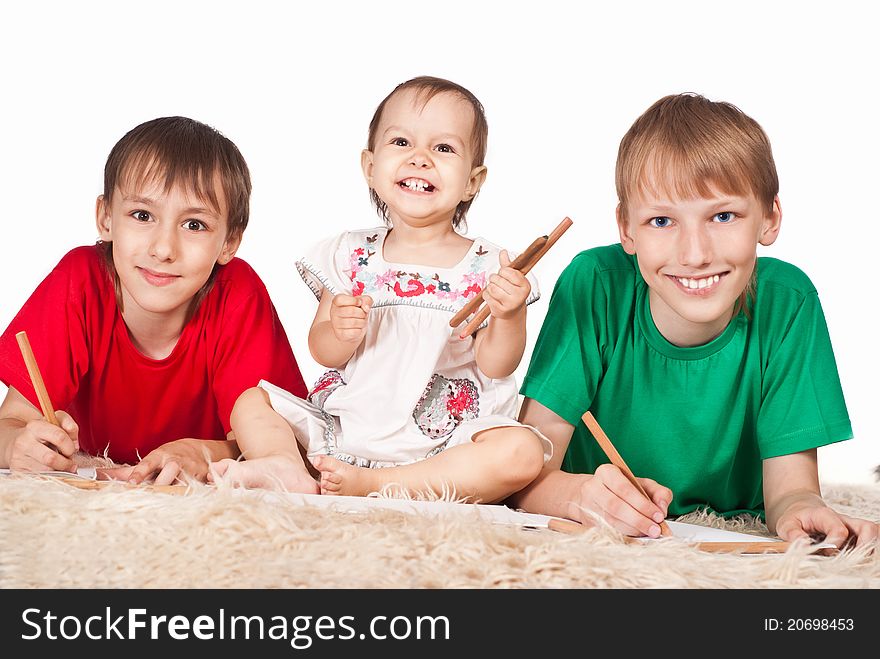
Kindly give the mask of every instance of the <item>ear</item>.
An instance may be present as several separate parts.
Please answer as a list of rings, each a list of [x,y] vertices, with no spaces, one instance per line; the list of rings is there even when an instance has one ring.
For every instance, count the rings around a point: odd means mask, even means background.
[[[220,265],[225,265],[231,261],[238,249],[241,243],[242,236],[240,235],[234,238],[228,237],[217,259],[217,263]]]
[[[364,177],[369,187],[373,189],[373,152],[367,149],[364,149],[361,154],[361,166]]]
[[[627,219],[623,216],[621,206],[622,205],[618,204],[615,211],[621,245],[626,253],[632,255],[636,254],[634,237],[632,235],[631,228]]]
[[[472,169],[469,178],[468,183],[465,189],[462,201],[469,201],[477,195],[487,176],[487,167],[482,165]]]
[[[774,243],[778,236],[781,227],[782,213],[780,201],[778,195],[774,199],[772,207],[770,211],[763,220],[761,232],[759,236],[758,241],[761,245],[768,246]]]
[[[99,195],[96,200],[96,225],[99,235],[100,240],[107,242],[112,241],[111,220],[109,208],[109,204],[105,200],[104,195]]]

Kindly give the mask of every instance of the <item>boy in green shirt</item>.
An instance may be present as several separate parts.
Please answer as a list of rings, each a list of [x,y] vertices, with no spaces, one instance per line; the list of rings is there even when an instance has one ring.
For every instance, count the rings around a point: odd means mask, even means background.
[[[538,428],[554,443],[554,455],[535,482],[512,497],[512,503],[527,510],[590,522],[596,514],[625,534],[658,537],[662,519],[705,507],[724,515],[765,514],[769,528],[787,541],[819,533],[840,547],[853,535],[861,546],[878,539],[878,524],[841,515],[824,505],[818,484],[817,447],[853,437],[824,316],[815,288],[804,273],[786,262],[756,256],[757,244],[772,245],[782,223],[777,176],[769,142],[760,126],[734,106],[692,94],[661,98],[636,121],[621,142],[616,171],[620,244],[583,251],[559,277],[522,389],[521,422]],[[640,476],[650,502],[607,459],[580,419],[590,409],[634,472]]]

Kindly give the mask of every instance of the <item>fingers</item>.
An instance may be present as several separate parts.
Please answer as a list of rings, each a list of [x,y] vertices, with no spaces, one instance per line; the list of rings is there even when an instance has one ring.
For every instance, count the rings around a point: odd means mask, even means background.
[[[96,470],[98,480],[111,480],[128,481],[134,468],[133,466],[127,465],[123,466],[110,468],[99,468]]]
[[[639,481],[651,500],[664,515],[664,520],[668,513],[668,508],[673,498],[672,490],[662,485],[651,479],[641,478]]]
[[[800,539],[807,539],[811,541],[817,536],[824,538],[824,542],[833,544],[840,549],[857,533],[856,524],[862,521],[840,515],[830,508],[825,506],[814,506],[784,514],[776,524],[776,533],[784,540],[791,542]]]
[[[63,411],[56,411],[56,417],[61,426],[62,430],[64,430],[73,442],[75,451],[79,451],[78,434],[78,425],[70,415]]]
[[[331,304],[331,310],[335,308],[338,312],[345,309],[349,310],[359,308],[364,314],[368,313],[373,304],[372,298],[366,295],[362,296],[352,296],[343,294],[339,294],[333,297]]]
[[[128,482],[135,484],[139,484],[152,478],[156,474],[160,472],[162,468],[161,458],[154,453],[149,454],[134,467],[129,475]]]
[[[33,441],[25,446],[19,448],[10,464],[11,469],[19,471],[39,472],[44,471],[57,471],[76,472],[76,463],[71,459],[62,455],[45,444],[38,441]]]
[[[596,481],[593,491],[593,497],[603,512],[603,517],[619,530],[630,535],[644,535],[657,538],[661,535],[660,523],[665,519],[666,510],[645,497],[624,475],[618,468],[612,465],[602,465],[597,469],[593,480]]]
[[[178,478],[182,471],[180,466],[175,460],[170,460],[162,467],[155,479],[154,484],[157,485],[169,485],[174,483]]]
[[[67,457],[71,456],[78,450],[78,446],[74,441],[62,427],[56,426],[43,419],[39,419],[28,422],[25,428],[31,439],[49,445],[55,450]]]
[[[847,527],[850,532],[850,538],[856,538],[856,547],[863,547],[877,543],[880,538],[880,525],[869,521],[842,515],[840,516],[843,522]]]

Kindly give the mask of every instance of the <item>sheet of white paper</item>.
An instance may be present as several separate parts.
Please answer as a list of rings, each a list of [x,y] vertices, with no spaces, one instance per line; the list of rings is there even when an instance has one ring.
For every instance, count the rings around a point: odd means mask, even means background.
[[[368,510],[383,509],[434,516],[449,515],[474,516],[495,523],[537,528],[546,528],[551,517],[515,511],[503,505],[471,504],[436,501],[418,501],[399,499],[388,499],[372,497],[335,496],[308,494],[265,492],[261,495],[270,500],[274,497],[296,504],[309,505],[336,510],[340,512],[352,513],[363,512]]]
[[[708,527],[675,521],[666,521],[675,538],[691,542],[782,542],[777,538],[770,538]]]
[[[331,496],[308,494],[261,492],[260,495],[270,500],[274,497],[299,505],[312,505],[348,513],[356,513],[378,509],[396,510],[400,512],[433,516],[450,515],[475,516],[493,523],[535,528],[546,528],[553,517],[517,511],[502,505],[470,504],[435,501],[414,501],[399,499],[386,499],[373,497]],[[674,537],[685,542],[782,542],[777,538],[771,538],[706,527],[682,522],[668,521]],[[834,548],[831,543],[819,543],[814,548]]]
[[[51,471],[39,472],[40,475],[54,476],[59,477],[75,478],[79,477],[84,479],[93,480],[97,479],[96,467],[78,467],[77,473],[73,473],[64,471]],[[0,468],[0,475],[11,475],[11,470],[7,468]]]

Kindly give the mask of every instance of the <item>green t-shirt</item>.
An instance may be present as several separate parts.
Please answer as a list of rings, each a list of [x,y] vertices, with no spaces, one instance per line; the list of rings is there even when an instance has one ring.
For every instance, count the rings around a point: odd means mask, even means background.
[[[853,437],[824,315],[815,289],[803,271],[773,258],[758,258],[756,294],[751,321],[741,312],[717,338],[702,346],[682,348],[669,343],[657,330],[650,313],[647,286],[638,269],[636,258],[625,253],[619,244],[584,251],[575,257],[558,279],[521,391],[576,427],[561,468],[571,473],[593,473],[607,458],[580,419],[590,409],[636,476],[652,478],[674,491],[669,514],[681,515],[703,506],[727,516],[745,512],[763,516],[762,459],[791,454]]]

